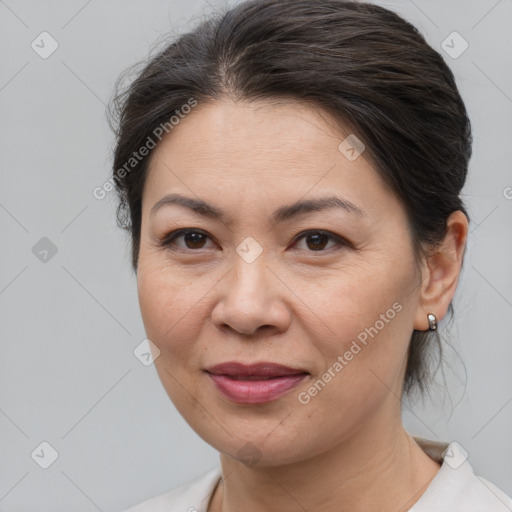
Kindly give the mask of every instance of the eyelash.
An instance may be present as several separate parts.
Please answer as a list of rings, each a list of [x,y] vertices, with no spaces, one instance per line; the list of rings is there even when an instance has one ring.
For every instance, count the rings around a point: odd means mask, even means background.
[[[212,239],[204,231],[197,229],[180,229],[170,233],[163,238],[159,244],[159,247],[174,251],[187,251],[198,252],[204,249],[203,248],[197,249],[184,248],[180,247],[178,248],[172,247],[174,241],[180,237],[192,233],[198,233]],[[307,236],[313,234],[327,236],[328,238],[337,242],[338,246],[345,247],[350,247],[352,246],[348,241],[337,235],[328,231],[322,230],[308,230],[301,233],[294,238],[293,245],[294,245]],[[317,253],[328,252],[332,249],[321,249],[316,251],[312,250],[306,252]]]

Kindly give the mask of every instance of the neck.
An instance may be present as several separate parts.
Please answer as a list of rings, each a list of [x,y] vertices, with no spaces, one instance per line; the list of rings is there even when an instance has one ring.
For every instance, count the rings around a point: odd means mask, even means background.
[[[221,461],[223,478],[210,503],[209,512],[234,512],[240,510],[247,512],[276,512],[284,510],[308,510],[366,512],[376,510],[380,512],[403,512],[409,509],[421,496],[439,470],[440,465],[428,457],[404,429],[400,421],[391,422],[381,414],[375,421],[328,451],[299,462],[282,466],[250,467],[221,453]]]

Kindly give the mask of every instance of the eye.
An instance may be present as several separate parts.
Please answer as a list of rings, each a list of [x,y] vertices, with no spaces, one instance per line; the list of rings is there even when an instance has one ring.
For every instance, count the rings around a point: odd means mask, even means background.
[[[158,244],[162,247],[165,247],[171,250],[176,250],[173,245],[180,249],[191,250],[204,249],[205,241],[210,238],[207,234],[202,231],[194,229],[183,229],[172,232],[167,236]],[[182,238],[186,246],[176,244],[175,240]]]
[[[312,230],[300,234],[295,240],[298,241],[305,239],[307,248],[311,249],[310,253],[311,252],[321,252],[326,250],[325,247],[329,239],[334,241],[338,246],[351,246],[348,242],[342,238],[329,232],[320,230]]]
[[[169,233],[158,245],[173,250],[200,250],[209,247],[204,245],[210,237],[203,231],[195,229],[182,229]],[[305,241],[308,252],[324,252],[332,247],[327,247],[329,240],[334,241],[334,245],[343,246],[350,246],[350,243],[335,234],[321,230],[311,230],[300,234],[295,238],[294,245],[295,248],[303,238]],[[183,239],[184,245],[176,244],[177,239]]]

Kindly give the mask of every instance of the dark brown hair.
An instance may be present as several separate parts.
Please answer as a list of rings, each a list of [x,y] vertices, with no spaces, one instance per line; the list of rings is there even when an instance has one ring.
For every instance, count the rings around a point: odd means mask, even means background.
[[[160,125],[170,127],[169,120],[193,100],[202,103],[227,97],[247,100],[291,98],[322,108],[338,119],[342,128],[356,135],[366,146],[365,155],[406,207],[416,258],[440,242],[446,233],[446,220],[457,209],[467,214],[459,195],[465,182],[472,141],[470,122],[452,73],[440,54],[430,47],[414,26],[389,10],[367,3],[339,0],[254,0],[241,3],[227,11],[213,14],[191,31],[167,43],[165,48],[147,62],[134,81],[123,90],[120,85],[123,75],[118,81],[109,112],[116,139],[113,166],[113,176],[119,201],[117,212],[118,225],[131,233],[132,267],[136,273],[140,245],[142,193],[147,173],[149,156],[133,160],[133,153],[155,137]],[[431,375],[428,348],[434,340],[442,353],[438,332],[414,331],[411,338],[404,387],[404,394],[416,387],[423,393]]]

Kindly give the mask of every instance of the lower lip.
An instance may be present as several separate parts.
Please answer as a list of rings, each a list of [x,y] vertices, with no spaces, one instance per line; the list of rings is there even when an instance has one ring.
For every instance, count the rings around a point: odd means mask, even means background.
[[[296,386],[308,376],[308,374],[303,374],[286,376],[265,380],[235,380],[225,375],[216,375],[208,373],[209,377],[213,380],[217,388],[223,396],[237,403],[248,404],[264,403],[277,399]]]

